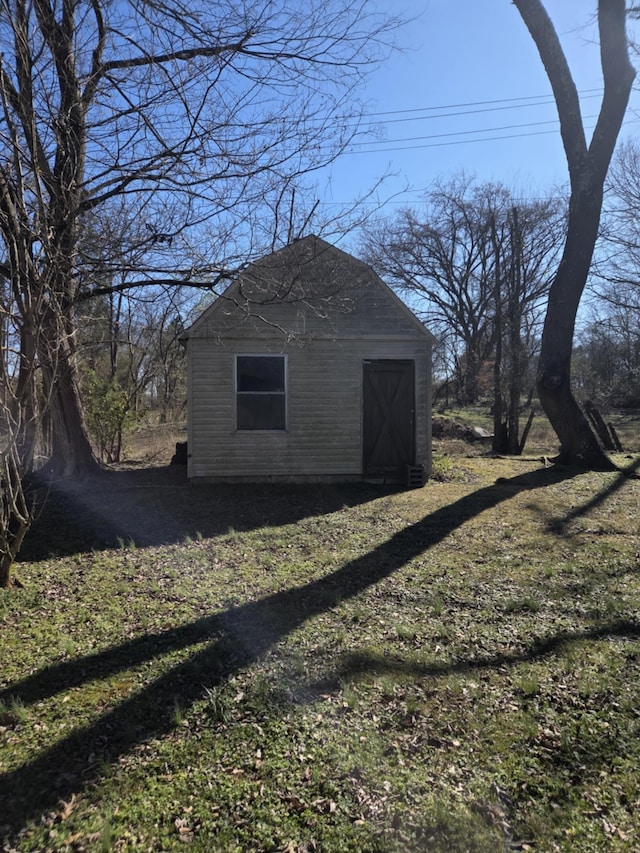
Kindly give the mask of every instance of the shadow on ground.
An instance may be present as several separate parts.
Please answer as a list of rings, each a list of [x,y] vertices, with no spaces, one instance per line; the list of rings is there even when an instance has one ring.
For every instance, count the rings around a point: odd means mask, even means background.
[[[329,513],[370,501],[394,490],[391,486],[375,486],[362,483],[331,485],[287,485],[277,484],[249,485],[194,485],[187,480],[185,468],[180,465],[135,470],[107,471],[80,481],[59,480],[42,487],[41,507],[20,555],[20,561],[36,561],[56,555],[67,556],[85,551],[116,547],[124,543],[134,543],[139,547],[168,545],[201,536],[206,538],[227,533],[231,530],[242,531],[294,523],[305,518]]]
[[[318,580],[283,590],[160,633],[141,636],[97,653],[61,663],[36,672],[0,691],[0,701],[9,702],[17,696],[26,707],[96,679],[101,679],[170,652],[194,648],[189,657],[102,714],[99,718],[63,737],[19,767],[0,777],[0,802],[4,805],[0,823],[9,838],[14,837],[31,821],[86,788],[99,783],[102,773],[138,744],[167,734],[175,725],[173,713],[176,696],[185,709],[206,691],[229,680],[240,670],[257,661],[301,625],[332,608],[337,600],[348,600],[395,573],[478,514],[507,502],[521,492],[541,488],[575,475],[574,471],[543,469],[478,489],[400,530],[383,543]],[[280,501],[277,489],[255,489],[250,506],[232,508],[228,487],[203,490],[167,481],[164,486],[180,494],[180,501],[171,494],[175,514],[169,515],[175,528],[162,532],[164,516],[159,516],[157,542],[198,529],[197,525],[208,519],[211,526],[200,531],[207,535],[232,522],[237,529],[296,520],[312,512],[329,512],[345,504],[345,494],[358,503],[376,494],[365,487],[293,491],[283,492]],[[143,504],[145,513],[154,511],[155,491],[164,481],[158,472],[150,472],[148,494],[140,477],[114,478],[119,485],[129,478],[129,487],[118,485],[122,503],[112,511],[127,512],[126,501]],[[485,659],[456,662],[452,668],[499,667],[515,663],[518,658],[501,655]],[[543,642],[525,654],[526,659],[552,654],[557,646],[572,639],[564,634]],[[627,624],[610,625],[611,634],[637,636],[638,626]],[[217,507],[209,517],[199,506],[196,520],[189,512],[189,500]],[[361,660],[342,663],[359,669],[378,664]],[[423,671],[425,679],[444,673]],[[65,495],[71,506],[78,495]],[[100,494],[95,490],[96,509],[100,506]],[[603,636],[604,627],[592,635]],[[344,674],[337,670],[332,680]]]

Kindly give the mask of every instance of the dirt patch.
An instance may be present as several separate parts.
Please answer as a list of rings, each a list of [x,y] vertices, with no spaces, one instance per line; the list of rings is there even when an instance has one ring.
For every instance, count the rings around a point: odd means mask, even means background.
[[[480,427],[466,425],[445,417],[438,417],[433,419],[432,424],[432,435],[435,440],[455,439],[462,440],[470,443],[483,442],[489,442],[493,436],[486,430]]]

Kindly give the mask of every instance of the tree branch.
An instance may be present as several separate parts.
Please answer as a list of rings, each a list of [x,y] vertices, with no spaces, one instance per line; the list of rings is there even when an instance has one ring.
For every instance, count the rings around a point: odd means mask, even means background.
[[[600,51],[604,85],[604,92],[601,108],[589,149],[589,160],[592,168],[597,174],[597,179],[600,183],[604,181],[626,110],[632,85],[635,78],[635,70],[631,64],[628,54],[628,40],[626,32],[626,17],[625,0],[601,0],[598,7],[598,19],[600,38]]]
[[[578,93],[568,64],[554,26],[540,0],[512,0],[519,12],[535,44],[549,79],[557,106],[562,140],[566,154],[572,187],[582,176],[582,171],[587,155],[587,146]]]

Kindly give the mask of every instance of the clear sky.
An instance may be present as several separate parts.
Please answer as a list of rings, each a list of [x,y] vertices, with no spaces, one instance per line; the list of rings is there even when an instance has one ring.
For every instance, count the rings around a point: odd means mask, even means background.
[[[425,189],[435,178],[451,176],[462,170],[483,180],[501,181],[523,197],[543,196],[567,181],[567,172],[551,90],[534,45],[514,5],[506,0],[378,0],[379,6],[414,20],[397,34],[402,48],[372,75],[363,93],[371,123],[379,128],[380,137],[345,155],[321,177],[319,188],[323,206],[350,202],[373,185],[382,173],[393,173],[378,194],[380,199],[390,199],[384,210],[391,214],[398,204],[416,203]],[[595,14],[596,0],[546,0],[545,4],[564,45],[582,101],[583,112],[588,128],[594,125],[602,85]],[[639,114],[629,111],[622,137],[640,132]]]

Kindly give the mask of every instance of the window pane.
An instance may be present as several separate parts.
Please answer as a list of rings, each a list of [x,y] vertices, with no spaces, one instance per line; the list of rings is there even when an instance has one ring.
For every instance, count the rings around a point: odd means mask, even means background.
[[[285,360],[283,356],[237,356],[237,392],[285,392]]]
[[[286,407],[284,394],[238,394],[237,399],[237,430],[286,430]]]

